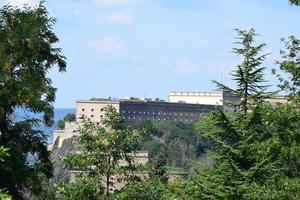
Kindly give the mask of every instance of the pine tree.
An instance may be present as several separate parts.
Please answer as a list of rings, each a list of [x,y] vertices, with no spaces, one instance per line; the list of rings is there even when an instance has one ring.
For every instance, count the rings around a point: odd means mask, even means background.
[[[267,86],[263,84],[265,82],[263,78],[265,67],[261,66],[265,59],[268,54],[261,54],[261,52],[265,46],[265,44],[260,44],[256,46],[253,43],[255,42],[254,37],[258,35],[255,33],[254,29],[247,30],[243,30],[235,29],[238,35],[236,44],[240,45],[240,47],[233,48],[233,53],[239,56],[242,56],[243,60],[236,68],[231,74],[233,78],[237,85],[237,89],[232,89],[228,87],[221,83],[214,81],[221,90],[227,91],[231,93],[236,96],[241,98],[241,101],[236,105],[231,102],[224,102],[233,106],[237,106],[241,111],[246,112],[251,109],[253,102],[263,99],[265,94],[264,92]]]
[[[197,126],[200,131],[215,145],[215,150],[209,153],[216,163],[211,167],[200,168],[193,179],[188,190],[191,197],[195,199],[259,199],[263,200],[268,199],[300,199],[300,170],[299,166],[300,160],[300,131],[300,116],[299,107],[292,102],[288,104],[274,105],[261,101],[263,95],[264,87],[255,87],[264,80],[259,75],[256,82],[252,82],[256,89],[246,97],[252,101],[246,103],[245,101],[241,103],[241,112],[233,114],[226,114],[221,110],[212,113],[203,119]],[[245,84],[237,84],[241,86],[234,92],[247,95]],[[245,73],[235,73],[233,79],[240,83],[243,77],[239,78],[237,75],[243,76]],[[292,72],[291,80],[298,79]],[[299,52],[292,56],[295,58],[299,56]],[[241,71],[241,67],[237,66],[237,71]],[[290,61],[289,56],[286,61]],[[256,69],[261,69],[258,65]],[[252,81],[242,81],[248,83]]]
[[[241,101],[236,105],[241,112],[231,115],[227,115],[221,110],[212,113],[205,118],[201,120],[197,126],[199,131],[215,145],[215,149],[211,154],[215,162],[214,167],[199,170],[193,183],[197,185],[198,192],[193,191],[198,198],[203,199],[244,199],[244,186],[256,179],[259,179],[262,174],[267,173],[267,167],[273,161],[273,157],[268,154],[257,157],[257,151],[260,146],[254,145],[265,138],[267,134],[267,130],[262,120],[261,113],[261,107],[262,99],[265,95],[264,91],[267,87],[261,83],[264,83],[263,72],[265,68],[261,66],[267,54],[260,54],[265,44],[254,46],[255,31],[252,29],[248,31],[244,30],[236,30],[238,34],[237,43],[242,47],[234,48],[233,52],[243,57],[242,63],[238,65],[231,75],[238,88],[234,90],[220,83],[216,82],[221,89],[228,91],[241,98]]]
[[[300,6],[300,0],[289,0],[289,2],[293,5]]]

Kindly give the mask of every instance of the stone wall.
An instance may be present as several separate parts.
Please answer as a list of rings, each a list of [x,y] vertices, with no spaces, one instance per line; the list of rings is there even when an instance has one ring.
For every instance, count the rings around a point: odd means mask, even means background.
[[[83,116],[88,118],[92,121],[96,123],[101,123],[105,115],[105,113],[104,108],[109,105],[112,105],[119,113],[119,101],[107,100],[80,100],[76,102],[76,120],[77,122],[81,122]]]
[[[204,114],[216,109],[218,107],[214,105],[188,104],[184,103],[158,102],[154,101],[120,101],[120,113],[124,119],[134,126],[139,124],[144,121],[149,120],[167,122],[174,122],[193,123],[197,122]]]

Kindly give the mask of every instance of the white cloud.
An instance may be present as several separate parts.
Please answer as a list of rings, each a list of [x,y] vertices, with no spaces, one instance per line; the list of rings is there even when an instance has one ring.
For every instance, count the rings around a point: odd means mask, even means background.
[[[25,4],[26,5],[30,7],[38,7],[38,6],[40,2],[40,0],[6,0],[7,3],[15,7],[23,8]]]
[[[130,12],[119,12],[117,13],[113,13],[109,15],[107,15],[104,19],[105,22],[109,24],[113,24],[130,25],[132,23],[133,17],[132,13]]]
[[[199,72],[201,68],[201,66],[197,64],[193,63],[189,60],[187,59],[183,59],[182,61],[178,62],[177,66],[176,64],[175,72],[179,74],[187,75],[191,75]]]
[[[109,36],[99,40],[97,40],[90,42],[89,47],[100,52],[101,53],[107,55],[114,55],[119,54],[122,50],[122,45],[114,38]]]

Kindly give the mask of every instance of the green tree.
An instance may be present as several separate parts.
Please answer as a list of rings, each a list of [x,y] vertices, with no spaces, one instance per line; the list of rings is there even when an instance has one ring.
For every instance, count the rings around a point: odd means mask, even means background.
[[[130,184],[125,187],[120,193],[115,195],[114,199],[125,200],[139,200],[143,199],[144,200],[162,200],[164,196],[167,192],[166,186],[163,184],[158,180],[153,180],[147,179],[147,180]]]
[[[11,200],[11,196],[9,195],[4,191],[0,189],[0,199],[3,200]]]
[[[9,156],[8,151],[8,149],[3,147],[4,146],[0,146],[0,162],[4,162],[5,157],[8,157]]]
[[[5,157],[8,157],[9,156],[8,151],[8,149],[4,149],[6,148],[0,146],[0,163],[3,162],[4,162]],[[12,198],[4,191],[6,190],[0,189],[0,199],[6,200],[10,200]]]
[[[41,4],[37,9],[32,9],[27,7],[23,9],[13,8],[10,6],[5,6],[0,9],[0,117],[0,145],[10,149],[10,157],[5,160],[5,165],[1,165],[0,170],[0,188],[7,188],[8,192],[15,198],[23,198],[23,191],[35,193],[41,191],[38,187],[40,178],[44,176],[48,178],[52,176],[52,165],[49,158],[49,153],[47,149],[47,140],[45,134],[39,130],[33,129],[33,125],[37,126],[40,120],[28,117],[21,121],[14,120],[13,114],[17,107],[33,113],[43,113],[43,122],[49,126],[52,124],[53,114],[53,103],[55,99],[56,88],[52,87],[52,83],[51,79],[47,77],[49,70],[57,65],[60,71],[65,71],[66,67],[65,57],[60,54],[61,50],[55,46],[59,39],[52,30],[55,20],[49,16],[45,7]],[[31,162],[27,162],[29,157]]]
[[[167,163],[165,156],[163,153],[160,153],[157,160],[156,161],[155,165],[153,167],[150,172],[150,178],[153,179],[159,179],[163,184],[167,184],[169,179],[168,177],[166,165]]]
[[[263,75],[264,67],[260,67],[265,58],[266,54],[259,55],[265,44],[261,44],[257,46],[253,46],[255,33],[253,29],[249,31],[236,30],[238,34],[237,41],[243,47],[232,50],[238,55],[242,55],[243,61],[232,74],[233,79],[237,84],[237,89],[233,90],[222,84],[216,83],[220,88],[231,92],[241,98],[241,102],[237,104],[241,112],[233,115],[227,115],[221,110],[212,113],[199,122],[198,127],[199,131],[212,141],[215,146],[215,151],[211,153],[215,163],[212,168],[207,167],[199,170],[193,182],[196,186],[190,187],[191,194],[194,198],[205,199],[243,199],[243,192],[241,188],[246,184],[256,179],[260,179],[261,174],[268,173],[267,166],[272,162],[273,157],[270,153],[275,149],[263,152],[266,154],[257,156],[260,145],[254,145],[259,141],[263,141],[267,132],[267,128],[263,123],[261,117],[261,101],[264,96],[265,86],[260,83],[264,82]]]
[[[293,5],[300,6],[300,0],[289,0],[289,2]]]
[[[141,150],[149,152],[149,162],[154,165],[156,161],[161,153],[163,152],[167,162],[167,166],[178,167],[186,169],[190,169],[190,161],[197,160],[204,155],[204,151],[211,148],[211,144],[196,130],[192,124],[176,123],[167,123],[151,121],[146,121],[141,127],[146,130],[138,145]]]
[[[70,194],[68,188],[74,188],[71,190],[76,190],[76,188],[80,191],[88,190],[89,195],[92,195],[96,198],[100,198],[103,194],[105,188],[105,194],[109,195],[110,191],[111,179],[115,175],[121,179],[124,179],[131,172],[136,169],[133,157],[136,152],[136,142],[140,136],[139,132],[134,131],[126,125],[122,118],[112,106],[105,107],[106,117],[103,123],[104,127],[96,125],[89,120],[86,120],[82,127],[79,128],[80,137],[79,141],[81,148],[80,153],[69,156],[66,160],[67,166],[71,169],[83,172],[77,178],[75,183],[66,184],[62,185],[60,191],[67,191],[61,194],[68,197],[68,199],[73,199],[67,194]],[[84,180],[95,183],[93,188],[85,188],[85,184],[81,184]],[[126,162],[123,165],[122,162]]]
[[[300,95],[300,40],[298,39],[294,36],[290,36],[287,40],[283,39],[282,40],[284,43],[285,49],[280,51],[280,53],[282,57],[281,61],[277,61],[277,65],[278,63],[281,71],[282,72],[277,74],[276,70],[273,69],[273,75],[274,73],[278,77],[280,82],[279,87],[281,90],[288,94],[290,99],[296,100]],[[282,74],[286,75],[283,78]]]
[[[215,144],[215,151],[209,153],[214,160],[216,162],[212,167],[204,166],[198,169],[196,175],[191,182],[186,188],[191,199],[294,199],[300,199],[299,169],[300,143],[299,120],[300,118],[299,105],[294,103],[279,105],[271,105],[260,100],[262,95],[256,95],[256,91],[251,98],[253,103],[244,105],[247,111],[251,110],[251,112],[242,112],[234,114],[226,114],[222,111],[214,112],[203,119],[198,125],[198,129]],[[262,94],[265,88],[258,88],[258,94]],[[236,81],[236,75],[232,78]],[[258,79],[259,84],[262,79]],[[241,91],[246,87],[242,87]]]
[[[237,89],[235,90],[228,87],[221,83],[214,81],[220,89],[231,92],[233,94],[241,98],[241,101],[235,105],[233,105],[237,103],[228,102],[224,102],[232,106],[236,106],[242,111],[246,113],[251,106],[249,106],[255,102],[252,101],[263,99],[265,94],[264,91],[267,87],[267,86],[263,84],[265,82],[263,78],[264,72],[265,67],[261,66],[265,59],[268,54],[261,54],[261,52],[265,46],[265,44],[254,45],[255,40],[254,39],[257,35],[253,29],[247,30],[243,30],[235,29],[238,35],[236,44],[241,46],[233,48],[233,52],[237,55],[242,56],[243,60],[236,68],[231,74],[233,78],[237,85]]]
[[[65,125],[65,122],[69,122],[76,121],[76,117],[74,113],[68,113],[63,119],[59,119],[57,122],[57,125],[56,123],[57,128],[62,129],[60,130],[64,129]]]

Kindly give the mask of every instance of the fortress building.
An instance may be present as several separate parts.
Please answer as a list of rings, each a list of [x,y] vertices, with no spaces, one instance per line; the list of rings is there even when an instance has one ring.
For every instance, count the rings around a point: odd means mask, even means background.
[[[154,101],[147,99],[139,99],[135,98],[133,99],[124,99],[120,100],[102,99],[80,100],[76,101],[76,122],[65,122],[65,130],[55,130],[53,136],[53,143],[59,144],[58,147],[61,147],[63,140],[70,138],[77,134],[75,131],[79,126],[82,122],[82,117],[86,117],[98,125],[101,125],[103,120],[105,117],[105,113],[104,108],[109,105],[113,106],[128,123],[133,127],[137,127],[143,122],[148,120],[166,122],[171,122],[194,123],[198,121],[202,118],[204,114],[216,109],[219,105],[194,104],[188,103],[181,103],[158,101]],[[50,150],[52,147],[50,144]]]
[[[223,107],[225,112],[234,112],[234,109],[228,107],[223,104],[226,102],[231,102],[231,103],[240,101],[240,98],[234,95],[229,92],[221,91],[215,91],[211,92],[170,92],[169,95],[169,101],[175,103],[181,102],[182,103],[198,104],[213,105],[218,105]],[[287,103],[288,101],[286,97],[284,96],[272,96],[264,100],[273,104],[278,104]]]
[[[168,102],[158,99],[154,100],[142,98],[111,99],[95,98],[88,100],[78,100],[76,103],[76,122],[65,122],[65,126],[64,130],[55,130],[53,136],[53,144],[49,145],[49,150],[60,152],[74,144],[73,137],[77,138],[78,134],[76,131],[82,123],[83,117],[88,118],[95,124],[100,126],[105,118],[105,109],[108,105],[113,106],[126,122],[134,128],[138,127],[143,122],[149,120],[153,121],[168,122],[194,123],[199,121],[206,114],[221,107],[226,112],[236,112],[236,109],[228,106],[225,102],[237,102],[241,99],[227,92],[221,91],[215,91],[213,92],[173,92],[169,93],[169,100]],[[148,152],[138,152],[132,158],[139,164],[144,164],[148,162]],[[110,191],[112,192],[123,187],[124,182],[118,182],[116,177],[111,177],[111,182]],[[285,103],[288,101],[283,97],[274,97],[265,100],[274,103]],[[71,171],[69,179],[72,181],[76,175],[77,171]],[[184,176],[185,174],[174,173],[170,177]],[[66,172],[62,170],[57,173],[58,177]],[[149,174],[137,174],[142,177]]]
[[[147,120],[159,121],[172,122],[195,123],[206,113],[216,109],[218,107],[215,105],[193,104],[185,103],[178,103],[158,101],[138,100],[89,100],[85,101],[79,100],[81,101],[77,101],[76,110],[76,118],[77,122],[80,122],[83,115],[84,116],[90,118],[94,122],[100,124],[105,116],[104,107],[111,105],[116,108],[116,109],[126,121],[134,127]]]
[[[194,104],[217,105],[222,106],[223,106],[225,101],[226,102],[234,102],[239,101],[239,98],[235,96],[228,92],[222,91],[214,91],[212,92],[170,92],[169,95],[169,101],[172,102],[176,103],[178,102]]]

